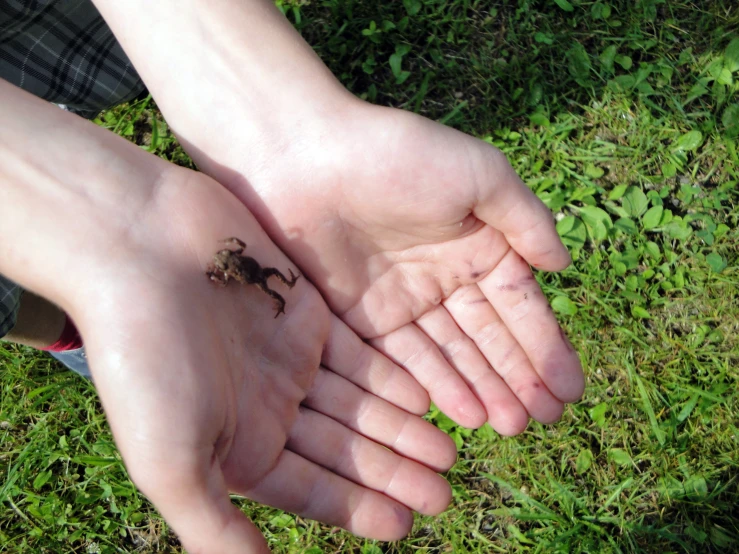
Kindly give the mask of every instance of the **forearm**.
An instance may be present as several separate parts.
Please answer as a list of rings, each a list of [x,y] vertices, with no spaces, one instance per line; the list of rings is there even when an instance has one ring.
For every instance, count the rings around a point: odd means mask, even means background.
[[[144,153],[108,132],[30,95],[4,81],[0,80],[0,237],[0,272],[24,286],[68,309],[75,283],[91,282],[96,272],[104,271],[105,251],[111,259],[116,257],[113,242],[127,235],[135,215],[151,195],[150,188],[166,163]]]
[[[248,162],[254,167],[286,149],[286,143],[307,133],[314,136],[321,132],[314,123],[340,118],[342,107],[354,98],[336,79],[270,0],[211,1],[203,0],[163,0],[153,3],[142,0],[95,0],[96,5],[111,27],[159,105],[168,121],[200,166],[211,174],[218,164],[230,165],[228,158],[234,159],[233,145],[221,137],[229,136],[235,122],[243,144],[253,145]]]

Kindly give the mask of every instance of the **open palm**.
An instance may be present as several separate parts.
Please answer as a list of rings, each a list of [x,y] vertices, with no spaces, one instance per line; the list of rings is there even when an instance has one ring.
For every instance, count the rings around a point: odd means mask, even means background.
[[[435,472],[448,469],[454,461],[456,449],[448,437],[410,412],[423,413],[428,407],[428,396],[412,377],[363,342],[330,313],[317,291],[303,278],[291,289],[269,282],[287,300],[286,314],[276,318],[274,301],[256,287],[234,283],[221,288],[207,278],[206,271],[223,238],[237,236],[247,241],[246,255],[286,273],[293,265],[271,242],[239,201],[215,182],[201,174],[177,169],[158,185],[112,262],[104,286],[90,284],[84,305],[77,305],[73,313],[86,340],[94,379],[120,449],[134,481],[151,498],[191,552],[243,552],[245,544],[260,552],[266,548],[256,528],[229,502],[229,491],[367,536],[386,540],[398,538],[410,531],[411,509],[434,515],[444,509],[451,498],[448,484]]]
[[[559,419],[564,403],[580,398],[584,385],[579,359],[562,332],[528,265],[547,270],[561,270],[569,264],[569,256],[556,233],[550,212],[520,180],[499,151],[476,139],[407,112],[373,106],[354,100],[319,124],[274,147],[279,157],[259,164],[239,156],[228,158],[237,148],[218,150],[189,145],[202,168],[233,191],[251,209],[275,241],[322,292],[333,311],[362,336],[414,375],[446,413],[463,425],[480,426],[486,419],[503,435],[522,432],[529,416],[546,423]],[[238,129],[227,140],[238,145]]]

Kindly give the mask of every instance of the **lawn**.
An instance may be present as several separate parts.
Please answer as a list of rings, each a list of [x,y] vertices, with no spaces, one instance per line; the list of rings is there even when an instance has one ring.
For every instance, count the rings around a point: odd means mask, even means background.
[[[560,423],[548,426],[532,423],[521,437],[500,438],[488,426],[476,431],[459,428],[435,410],[427,416],[456,440],[460,458],[448,475],[455,497],[448,511],[436,518],[419,517],[409,538],[389,545],[366,540],[279,511],[236,499],[263,530],[274,552],[420,553],[555,552],[739,552],[739,152],[739,5],[735,1],[585,0],[408,0],[389,2],[342,0],[284,0],[277,3],[347,87],[369,101],[413,111],[487,140],[504,151],[522,177],[556,215],[561,236],[573,253],[574,264],[562,274],[537,276],[584,363],[588,386],[581,402],[567,408]],[[0,346],[0,550],[19,553],[182,552],[176,537],[128,479],[92,386],[31,349]],[[179,164],[191,164],[148,97],[101,115],[98,123]]]

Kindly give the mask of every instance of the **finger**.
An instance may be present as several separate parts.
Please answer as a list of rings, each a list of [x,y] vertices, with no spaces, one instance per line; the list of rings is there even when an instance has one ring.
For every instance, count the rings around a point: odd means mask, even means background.
[[[578,355],[560,327],[545,297],[528,266],[515,252],[511,251],[491,273],[478,284],[507,328],[520,346],[547,388],[562,402],[574,402],[580,398],[584,390],[584,377]]]
[[[449,417],[462,426],[476,428],[484,424],[487,418],[484,408],[462,378],[449,364],[430,339],[414,324],[410,323],[388,334],[371,340],[370,344],[382,352],[396,363],[407,370],[428,392],[433,402]]]
[[[506,436],[512,436],[521,433],[527,426],[529,413],[504,381],[496,372],[480,351],[472,339],[460,329],[445,306],[439,306],[418,319],[416,323],[438,347],[448,362],[466,381],[482,403],[487,413],[488,421],[495,431]],[[476,291],[476,296],[472,298],[471,307],[462,302],[449,299],[444,304],[459,308],[456,312],[459,317],[470,317],[480,313],[480,308],[474,302],[481,299],[487,301],[477,287],[473,285],[460,290]],[[452,298],[460,298],[458,293]]]
[[[552,423],[560,418],[564,407],[562,402],[553,396],[544,384],[532,366],[525,353],[478,287],[466,287],[454,293],[445,304],[450,313],[465,334],[470,336],[497,374],[531,417],[542,423]]]
[[[382,354],[364,342],[345,324],[332,314],[329,337],[324,349],[322,360],[323,365],[365,390],[411,413],[422,415],[428,412],[430,403],[428,393],[413,377]]]
[[[426,466],[405,458],[354,432],[334,420],[307,408],[303,408],[290,434],[286,447],[293,452],[339,475],[367,488],[380,492],[418,512],[428,515],[436,515],[447,507],[451,499],[451,489],[447,481]]]
[[[500,151],[478,141],[480,149],[480,161],[484,178],[478,182],[477,201],[473,213],[480,219],[503,233],[513,249],[533,266],[540,269],[556,271],[566,268],[571,262],[570,254],[562,243],[556,230],[552,213],[523,182]]]
[[[236,507],[231,503],[217,456],[206,455],[206,460],[186,464],[181,457],[171,451],[159,457],[162,463],[150,464],[147,468],[135,467],[132,472],[133,479],[159,510],[167,522],[174,528],[187,551],[207,554],[228,553],[268,554],[269,550],[263,537],[257,527]]]
[[[321,368],[303,404],[304,405],[337,421],[345,426],[407,458],[411,458],[439,472],[448,471],[456,460],[456,446],[450,437],[431,424],[417,416],[412,415],[381,399],[364,391],[345,379],[325,369]]]
[[[342,527],[359,536],[385,541],[398,540],[410,532],[414,518],[408,508],[387,496],[356,484],[288,450],[284,450],[272,471],[254,487],[249,490],[236,491],[260,503],[268,504],[286,511],[299,514],[307,518]]]

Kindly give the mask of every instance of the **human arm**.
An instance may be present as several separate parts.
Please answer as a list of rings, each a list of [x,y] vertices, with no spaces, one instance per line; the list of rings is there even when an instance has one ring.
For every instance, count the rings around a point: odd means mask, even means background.
[[[464,426],[478,426],[487,419],[502,435],[521,433],[530,417],[546,423],[559,419],[565,402],[575,401],[583,393],[584,379],[577,355],[562,332],[527,264],[543,270],[561,270],[570,260],[557,235],[551,215],[520,180],[500,152],[478,140],[409,113],[369,105],[349,95],[268,0],[160,2],[152,12],[139,1],[123,3],[97,0],[97,5],[117,35],[171,125],[200,168],[231,190],[254,214],[278,245],[294,259],[327,299],[330,307],[361,335],[416,376],[442,410]],[[246,149],[256,154],[247,158],[240,154]]]
[[[400,369],[368,347],[329,313],[315,290],[302,278],[293,290],[284,291],[288,313],[275,320],[272,301],[255,288],[235,286],[219,287],[205,275],[221,239],[235,235],[247,239],[249,253],[268,267],[295,267],[272,244],[249,213],[230,193],[203,175],[168,164],[117,137],[0,81],[0,245],[0,272],[55,303],[74,318],[85,340],[94,380],[120,450],[134,482],[150,497],[192,552],[264,552],[265,546],[257,531],[229,502],[230,491],[379,539],[399,538],[407,532],[413,519],[409,508],[435,514],[449,503],[449,486],[434,472],[446,470],[454,461],[455,448],[448,438],[415,415],[429,407],[424,391]]]

